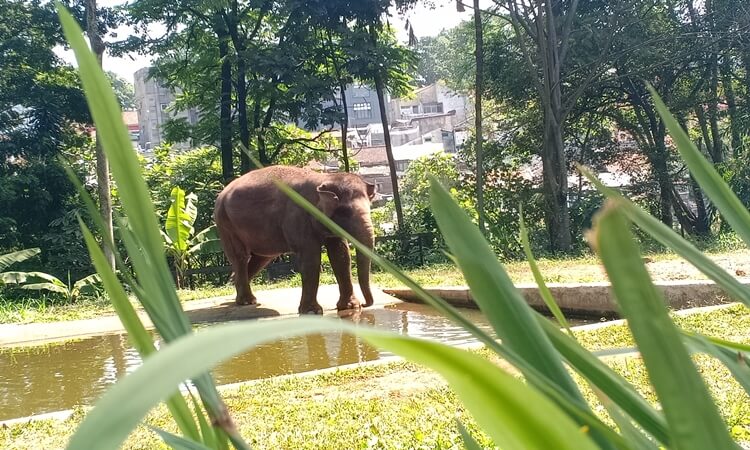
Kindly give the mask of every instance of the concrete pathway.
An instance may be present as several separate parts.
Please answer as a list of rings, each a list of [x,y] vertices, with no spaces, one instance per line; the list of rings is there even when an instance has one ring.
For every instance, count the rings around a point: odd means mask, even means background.
[[[286,288],[266,291],[257,291],[258,305],[237,306],[234,302],[234,296],[219,297],[185,302],[183,305],[192,323],[222,322],[285,316],[296,316],[301,294],[301,288]],[[59,322],[20,324],[0,324],[0,347],[5,346],[9,347],[35,345],[61,340],[87,336],[123,332],[124,330],[118,316],[107,316],[91,319]],[[318,293],[318,299],[326,315],[337,315],[336,304],[338,300],[338,287],[334,285],[322,285]],[[386,305],[400,302],[400,300],[385,294],[380,290],[372,288],[375,303],[372,307],[382,307]],[[139,310],[139,315],[148,328],[153,327],[145,312]],[[363,297],[358,287],[355,285],[355,293],[362,302]]]

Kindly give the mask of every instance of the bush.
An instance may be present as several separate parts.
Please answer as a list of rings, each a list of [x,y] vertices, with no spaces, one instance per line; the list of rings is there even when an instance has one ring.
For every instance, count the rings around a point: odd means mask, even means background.
[[[198,212],[194,225],[196,229],[202,230],[213,224],[213,212],[215,200],[218,194],[223,189],[219,151],[214,147],[204,147],[176,153],[169,145],[157,147],[154,151],[154,160],[145,167],[144,175],[149,188],[152,193],[153,201],[158,211],[165,212],[169,209],[171,191],[174,186],[179,186],[187,192],[193,192],[197,197],[196,205]]]

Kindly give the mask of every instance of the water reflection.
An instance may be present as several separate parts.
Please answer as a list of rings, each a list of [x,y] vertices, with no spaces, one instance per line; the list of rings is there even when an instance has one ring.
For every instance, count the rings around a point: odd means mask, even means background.
[[[130,344],[126,335],[115,334],[95,337],[25,350],[0,349],[0,420],[66,409],[78,404],[91,404],[114,382],[140,365],[141,359]],[[262,345],[235,357],[216,368],[213,373],[219,384],[224,384],[374,360],[389,355],[371,347],[352,334],[333,332],[296,337]],[[419,337],[426,337],[452,344],[461,344],[473,341],[468,334],[425,306],[404,304],[377,310],[365,310],[344,319],[399,333]],[[477,324],[487,326],[483,318],[477,311],[465,311],[466,315]]]

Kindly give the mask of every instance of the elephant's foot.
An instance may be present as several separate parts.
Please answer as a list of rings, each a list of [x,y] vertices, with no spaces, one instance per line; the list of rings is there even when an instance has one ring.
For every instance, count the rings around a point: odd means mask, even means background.
[[[344,310],[350,310],[361,309],[362,306],[358,299],[352,296],[353,297],[348,297],[340,298],[337,304],[337,310],[341,311]]]
[[[254,297],[239,297],[239,295],[236,299],[236,305],[240,306],[245,305],[257,305],[257,299]]]
[[[323,315],[323,309],[316,301],[311,303],[301,303],[298,310],[299,314],[310,314]]]

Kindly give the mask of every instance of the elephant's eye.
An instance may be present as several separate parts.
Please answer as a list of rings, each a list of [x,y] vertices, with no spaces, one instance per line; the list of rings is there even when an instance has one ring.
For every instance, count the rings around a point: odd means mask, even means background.
[[[343,217],[347,217],[352,215],[352,210],[351,206],[347,205],[340,205],[335,209],[334,213],[336,216]]]

